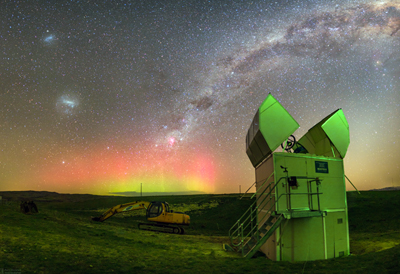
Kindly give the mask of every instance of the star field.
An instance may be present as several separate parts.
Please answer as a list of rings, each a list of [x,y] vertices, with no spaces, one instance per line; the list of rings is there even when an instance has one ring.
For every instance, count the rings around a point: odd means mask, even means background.
[[[227,193],[245,189],[254,182],[254,170],[245,152],[245,135],[258,107],[270,92],[302,126],[294,135],[300,138],[309,128],[336,109],[342,108],[350,127],[350,145],[345,160],[345,173],[360,190],[400,185],[400,121],[400,1],[394,1],[85,1],[67,1],[10,1],[2,5],[0,32],[0,88],[0,178],[2,190],[43,190],[74,193],[105,194],[109,192],[140,191],[141,183],[145,192],[177,192],[198,191],[210,193]]]

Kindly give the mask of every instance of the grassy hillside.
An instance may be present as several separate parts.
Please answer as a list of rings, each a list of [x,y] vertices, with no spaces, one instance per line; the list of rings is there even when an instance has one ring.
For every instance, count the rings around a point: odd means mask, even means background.
[[[180,235],[138,230],[137,223],[144,219],[143,212],[132,212],[128,214],[115,216],[102,223],[93,222],[89,217],[99,215],[108,208],[115,205],[133,201],[138,198],[96,196],[92,195],[67,195],[45,192],[6,192],[0,193],[7,202],[0,205],[0,270],[12,269],[26,273],[289,273],[400,273],[400,192],[364,192],[360,195],[353,192],[348,193],[348,198],[351,248],[352,256],[329,260],[291,263],[287,262],[273,262],[263,257],[244,259],[235,253],[222,250],[222,243],[228,243],[228,231],[231,226],[253,201],[246,199],[238,200],[236,195],[204,195],[157,197],[143,197],[143,200],[166,200],[175,211],[184,211],[191,216],[191,225],[186,231],[186,235]],[[19,211],[19,203],[20,199],[32,199],[37,203],[40,213],[26,216]]]

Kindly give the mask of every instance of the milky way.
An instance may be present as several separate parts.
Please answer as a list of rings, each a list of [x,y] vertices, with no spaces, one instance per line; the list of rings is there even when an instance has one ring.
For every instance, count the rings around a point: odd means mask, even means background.
[[[138,191],[141,183],[150,192],[236,192],[240,184],[244,190],[254,182],[254,170],[245,153],[245,135],[257,108],[270,92],[302,126],[294,135],[300,137],[314,124],[338,108],[342,108],[350,124],[351,142],[345,161],[346,174],[361,190],[400,185],[399,151],[400,123],[400,1],[254,1],[249,3],[238,1],[220,1],[201,3],[197,1],[102,2],[84,3],[72,1],[64,3],[37,5],[31,2],[11,2],[2,9],[1,39],[2,43],[0,132],[1,136],[0,175],[4,190],[21,190],[25,189],[97,193]]]

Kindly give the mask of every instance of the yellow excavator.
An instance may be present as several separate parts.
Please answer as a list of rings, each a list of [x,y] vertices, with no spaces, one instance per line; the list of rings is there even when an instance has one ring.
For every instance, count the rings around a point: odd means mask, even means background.
[[[151,202],[145,201],[136,201],[131,203],[121,204],[113,207],[104,212],[101,216],[97,217],[92,217],[92,220],[102,222],[116,214],[135,210],[146,209],[146,217],[148,222],[144,223],[144,222],[139,223],[139,229],[174,233],[177,234],[184,234],[184,230],[181,226],[190,224],[190,217],[184,213],[178,212],[174,212],[169,208],[169,204],[166,202],[155,201]]]

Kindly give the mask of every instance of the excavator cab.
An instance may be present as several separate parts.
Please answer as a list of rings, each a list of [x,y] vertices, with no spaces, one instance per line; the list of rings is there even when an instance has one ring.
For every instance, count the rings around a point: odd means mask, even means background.
[[[156,201],[158,202],[151,202],[150,206],[147,208],[146,217],[148,218],[152,218],[160,216],[164,211],[164,206],[162,205],[165,205],[165,212],[169,212],[169,207],[167,203],[165,202],[160,202]]]
[[[173,213],[172,209],[171,211],[169,205],[167,202],[154,201],[152,202],[151,202],[149,207],[147,208],[146,215],[147,218],[152,218],[160,216],[163,213]]]

